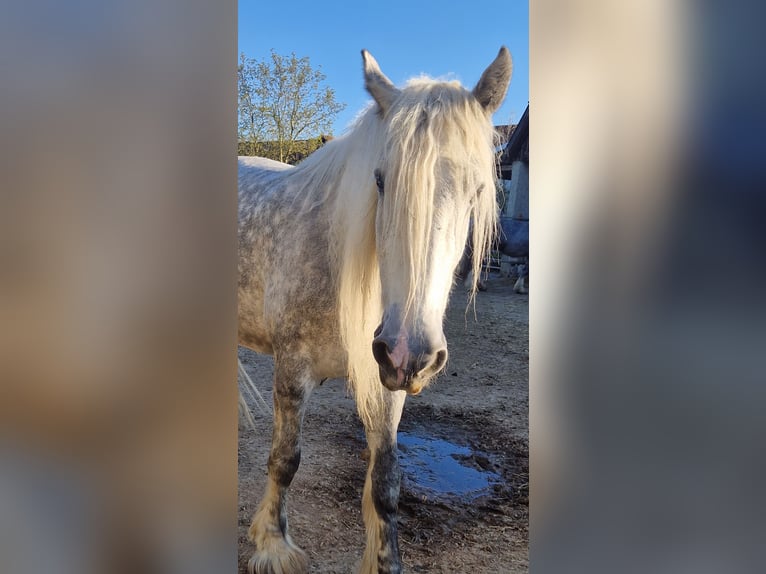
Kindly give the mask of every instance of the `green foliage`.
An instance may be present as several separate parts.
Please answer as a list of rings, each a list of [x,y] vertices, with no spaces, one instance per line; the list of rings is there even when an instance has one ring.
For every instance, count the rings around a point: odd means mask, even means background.
[[[259,156],[279,160],[280,156],[279,142],[275,141],[262,141],[254,143],[250,141],[240,139],[238,143],[238,155],[243,156]],[[307,140],[295,141],[290,154],[283,156],[284,163],[295,165],[322,146],[326,141],[325,135]]]
[[[321,134],[329,133],[335,117],[346,105],[335,100],[335,93],[333,89],[324,85],[326,77],[319,69],[312,68],[308,57],[299,58],[293,53],[289,56],[281,56],[272,50],[269,59],[258,61],[241,54],[238,69],[238,134],[240,155],[258,155],[289,163],[295,163],[322,145],[323,141]]]

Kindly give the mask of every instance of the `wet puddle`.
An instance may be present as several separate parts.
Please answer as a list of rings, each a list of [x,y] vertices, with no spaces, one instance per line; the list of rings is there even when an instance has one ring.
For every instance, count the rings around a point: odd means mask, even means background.
[[[467,465],[467,461],[477,454],[472,449],[439,439],[406,432],[398,432],[398,442],[400,453],[399,460],[404,480],[414,486],[424,494],[434,497],[457,495],[463,497],[474,498],[486,493],[493,484],[501,480],[499,475],[491,471],[477,469]]]

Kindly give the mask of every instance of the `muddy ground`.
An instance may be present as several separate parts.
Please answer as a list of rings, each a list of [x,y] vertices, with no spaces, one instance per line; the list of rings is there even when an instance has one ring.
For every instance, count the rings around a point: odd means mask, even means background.
[[[437,573],[514,573],[528,570],[528,296],[514,293],[512,279],[490,276],[486,290],[477,296],[475,311],[466,312],[466,295],[460,287],[454,291],[444,326],[451,358],[444,372],[418,397],[408,397],[399,429],[412,437],[447,440],[457,451],[451,456],[470,474],[486,478],[486,487],[469,492],[445,492],[443,487],[435,489],[407,458],[417,456],[417,449],[404,449],[399,453],[405,467],[399,509],[400,548],[405,571]],[[292,539],[308,553],[312,573],[351,573],[357,567],[364,547],[364,530],[361,515],[361,496],[365,473],[363,430],[343,381],[328,381],[312,395],[305,422],[301,467],[293,482],[288,507]],[[253,549],[245,535],[265,485],[266,468],[271,432],[271,419],[256,411],[256,429],[241,427],[239,446],[239,572],[247,572],[247,561]],[[271,400],[272,359],[240,348],[239,357],[269,404]]]

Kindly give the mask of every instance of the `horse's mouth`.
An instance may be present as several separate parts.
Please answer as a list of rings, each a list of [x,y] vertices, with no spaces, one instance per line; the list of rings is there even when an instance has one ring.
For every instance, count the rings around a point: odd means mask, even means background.
[[[406,391],[408,395],[414,396],[419,395],[428,383],[428,380],[418,375],[407,374],[402,368],[395,369],[379,365],[379,373],[381,382],[386,389],[392,391]]]
[[[423,385],[416,387],[412,386],[408,389],[407,390],[408,395],[415,396],[419,395],[423,389],[425,385]]]

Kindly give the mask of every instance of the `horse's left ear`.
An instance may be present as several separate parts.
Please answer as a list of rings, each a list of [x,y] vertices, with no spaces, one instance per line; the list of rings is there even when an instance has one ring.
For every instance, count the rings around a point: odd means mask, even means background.
[[[505,97],[510,80],[513,66],[511,56],[506,46],[502,46],[496,58],[483,73],[472,93],[483,107],[488,114],[494,113],[501,105]]]
[[[382,72],[377,62],[367,50],[362,50],[365,83],[365,87],[381,109],[381,114],[385,114],[399,93],[399,91],[387,77]]]

